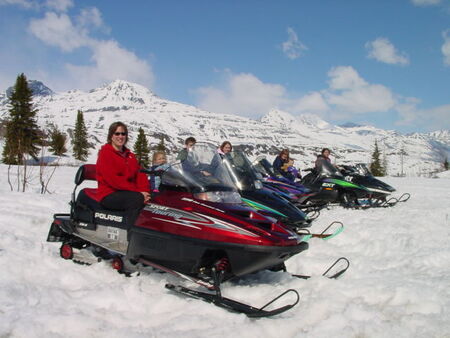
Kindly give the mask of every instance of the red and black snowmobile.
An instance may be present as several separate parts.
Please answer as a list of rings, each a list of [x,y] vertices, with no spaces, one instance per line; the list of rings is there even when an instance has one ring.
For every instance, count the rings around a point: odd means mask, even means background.
[[[274,300],[259,309],[224,297],[220,294],[220,283],[228,279],[266,269],[283,269],[285,260],[307,249],[309,236],[296,234],[272,218],[267,217],[244,205],[228,175],[221,175],[221,170],[216,169],[216,174],[206,172],[200,168],[187,170],[180,164],[174,164],[163,172],[149,172],[149,174],[159,174],[161,179],[160,192],[139,211],[114,211],[105,209],[94,199],[97,189],[83,188],[76,197],[77,188],[84,180],[95,180],[95,165],[80,166],[76,175],[70,214],[55,214],[47,239],[50,242],[63,242],[59,252],[63,258],[86,263],[104,259],[111,260],[114,268],[125,273],[133,272],[137,266],[149,266],[189,280],[208,288],[211,292],[203,292],[171,284],[165,285],[168,289],[213,303],[219,306],[255,317],[269,316],[286,311],[297,304],[299,297],[295,289],[284,292],[295,294],[295,300],[290,304],[271,310],[266,309]]]

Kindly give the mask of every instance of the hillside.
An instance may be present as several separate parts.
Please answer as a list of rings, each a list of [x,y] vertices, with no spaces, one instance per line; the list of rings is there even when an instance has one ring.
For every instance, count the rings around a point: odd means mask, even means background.
[[[192,135],[200,141],[211,141],[218,144],[225,140],[229,140],[235,145],[241,145],[252,157],[259,154],[276,155],[281,148],[289,148],[298,165],[303,168],[311,166],[317,153],[324,147],[331,147],[336,163],[369,162],[375,140],[377,140],[381,151],[386,157],[389,175],[398,175],[402,170],[409,175],[422,175],[439,169],[445,157],[450,157],[450,131],[446,130],[423,134],[403,135],[391,130],[385,130],[369,126],[362,126],[350,123],[340,126],[333,125],[314,115],[306,115],[294,116],[286,112],[274,109],[259,120],[255,120],[234,115],[219,114],[202,110],[193,106],[162,99],[143,86],[119,80],[87,92],[76,90],[59,93],[55,93],[39,81],[30,82],[35,93],[35,105],[38,110],[38,122],[42,127],[53,123],[71,136],[77,111],[82,109],[91,142],[96,148],[91,150],[90,161],[94,161],[99,147],[105,140],[108,126],[114,121],[121,120],[130,127],[130,144],[133,144],[138,128],[142,127],[148,136],[151,144],[156,145],[163,135],[167,148],[172,152],[180,148],[185,138]],[[7,115],[7,96],[4,92],[0,97],[0,117],[4,119]],[[400,154],[402,147],[407,154],[402,158]],[[64,162],[74,162],[69,157]]]

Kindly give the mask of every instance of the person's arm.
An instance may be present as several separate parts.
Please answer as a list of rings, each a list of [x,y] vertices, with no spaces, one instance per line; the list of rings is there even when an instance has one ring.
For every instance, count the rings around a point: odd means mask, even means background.
[[[139,192],[150,192],[149,180],[146,174],[139,172],[137,175],[136,183]]]
[[[188,153],[186,149],[182,149],[178,154],[176,160],[182,162],[184,162],[187,158]]]
[[[286,172],[282,169],[283,163],[280,157],[278,157],[274,160],[273,165],[274,172],[276,175],[280,175],[284,177]]]

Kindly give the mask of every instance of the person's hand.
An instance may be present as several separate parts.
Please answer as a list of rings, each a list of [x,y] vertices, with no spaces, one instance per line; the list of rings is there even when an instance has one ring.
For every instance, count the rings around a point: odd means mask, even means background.
[[[211,176],[211,173],[210,173],[206,171],[199,171],[205,176]]]
[[[144,199],[144,203],[146,203],[151,199],[151,195],[147,192],[141,192],[142,195],[143,193]]]

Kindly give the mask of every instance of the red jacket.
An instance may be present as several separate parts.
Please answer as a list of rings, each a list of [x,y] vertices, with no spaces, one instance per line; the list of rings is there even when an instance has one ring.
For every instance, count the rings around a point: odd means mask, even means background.
[[[100,201],[106,196],[114,192],[123,190],[141,192],[150,192],[149,182],[146,174],[139,172],[140,167],[134,154],[128,149],[124,147],[124,152],[122,153],[118,151],[110,144],[104,144],[99,152],[96,167],[96,178],[98,183],[98,187],[95,200]]]

